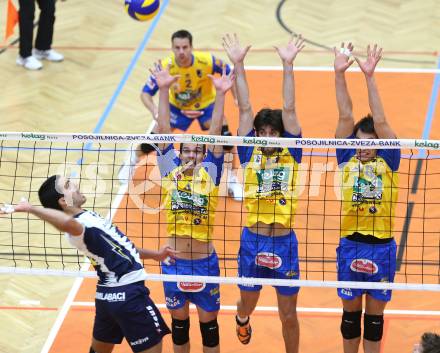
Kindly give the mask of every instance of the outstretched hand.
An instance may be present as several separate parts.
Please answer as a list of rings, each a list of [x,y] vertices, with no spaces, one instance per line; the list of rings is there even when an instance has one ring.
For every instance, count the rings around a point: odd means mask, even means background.
[[[304,40],[301,34],[299,34],[294,43],[294,40],[295,36],[292,36],[288,43],[286,47],[281,47],[281,48],[274,46],[283,62],[287,64],[292,64],[296,57],[299,52],[305,47],[304,43],[305,39]]]
[[[161,63],[159,60],[158,62],[154,64],[154,70],[149,69],[151,73],[156,81],[159,88],[168,88],[180,78],[180,75],[176,75],[174,76],[170,75],[169,70],[169,66],[165,68],[163,68]]]
[[[1,215],[8,214],[15,212],[30,212],[32,206],[24,197],[17,205],[5,204],[4,203],[2,207],[0,207],[0,213]]]
[[[355,59],[357,62],[360,68],[365,75],[370,77],[373,76],[377,63],[379,62],[382,57],[382,48],[378,48],[377,44],[375,44],[372,50],[369,44],[367,47],[367,56],[366,60],[362,62],[359,58],[355,57]]]
[[[243,62],[245,57],[251,46],[249,45],[245,47],[241,47],[237,34],[234,33],[234,35],[226,34],[222,39],[222,45],[226,52],[231,62],[235,65]]]
[[[335,46],[334,49],[335,58],[334,63],[334,69],[336,73],[343,73],[352,65],[354,61],[353,59],[349,60],[350,55],[354,48],[354,47],[350,41],[345,49],[345,44],[343,41],[341,44],[341,48],[338,50]]]
[[[227,67],[223,66],[223,70],[221,78],[213,75],[209,75],[207,76],[211,79],[214,86],[217,92],[220,93],[224,94],[229,90],[231,89],[234,83],[235,77],[235,75],[232,70],[227,76],[226,72],[226,68]]]

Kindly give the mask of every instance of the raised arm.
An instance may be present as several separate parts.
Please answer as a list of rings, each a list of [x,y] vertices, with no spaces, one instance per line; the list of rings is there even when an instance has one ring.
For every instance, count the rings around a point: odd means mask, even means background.
[[[378,137],[382,139],[389,139],[396,138],[396,135],[386,120],[384,109],[382,104],[377,86],[374,75],[374,73],[377,63],[381,60],[382,48],[378,48],[376,43],[372,50],[368,44],[367,51],[367,59],[362,63],[359,58],[355,58],[365,77],[367,85],[370,109],[373,117],[375,131]]]
[[[353,47],[352,43],[348,43],[347,48],[342,42],[340,50],[334,48],[334,52],[335,56],[334,63],[335,79],[336,97],[339,114],[339,119],[335,134],[336,138],[345,138],[353,134],[354,127],[353,108],[352,101],[348,91],[345,75],[346,70],[353,64],[354,60],[349,60],[349,57],[354,47]]]
[[[244,67],[244,59],[251,46],[250,45],[243,48],[240,45],[238,38],[235,33],[232,37],[229,33],[223,39],[223,46],[230,60],[234,65],[234,70],[236,77],[236,89],[239,111],[239,123],[238,134],[243,136],[248,134],[253,128],[253,123],[254,117],[249,98],[249,90]]]
[[[155,69],[151,72],[155,79],[159,88],[159,102],[158,113],[157,128],[156,132],[159,134],[170,134],[172,131],[170,123],[169,90],[172,84],[173,84],[178,80],[179,76],[171,76],[167,68],[163,68],[160,62],[155,64]],[[168,146],[165,144],[159,144],[159,148],[162,150]]]
[[[62,232],[66,232],[74,236],[78,236],[82,234],[84,230],[83,226],[71,216],[61,211],[53,209],[41,207],[36,207],[32,205],[26,201],[22,201],[8,210],[3,208],[0,210],[0,214],[3,214],[15,212],[23,212],[32,214],[44,221],[49,223]]]
[[[296,112],[295,101],[295,88],[293,68],[293,63],[297,55],[304,47],[304,40],[300,34],[294,43],[293,40],[293,36],[286,46],[281,48],[275,47],[282,61],[283,67],[283,103],[282,118],[284,127],[287,132],[293,135],[298,135],[302,132]]]
[[[226,68],[224,67],[221,77],[216,77],[212,75],[208,75],[212,81],[214,86],[216,90],[216,97],[212,117],[209,133],[211,135],[221,135],[222,126],[223,122],[225,99],[226,94],[233,86],[235,75],[231,72],[226,76]],[[224,149],[223,146],[209,145],[208,148],[213,153],[215,157],[220,157],[223,153]]]

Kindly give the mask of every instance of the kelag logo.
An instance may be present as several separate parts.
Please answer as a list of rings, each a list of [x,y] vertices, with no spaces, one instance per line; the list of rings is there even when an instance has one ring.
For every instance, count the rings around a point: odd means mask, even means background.
[[[33,139],[44,140],[46,139],[46,135],[42,134],[27,133],[23,133],[21,134],[22,138],[29,139]]]
[[[263,140],[255,137],[249,138],[243,137],[243,143],[246,144],[253,144],[258,145],[265,146],[269,143],[268,142],[267,140]]]
[[[216,140],[214,139],[216,138],[205,136],[193,136],[195,135],[191,136],[191,141],[197,143],[207,143],[214,144]]]
[[[415,140],[414,144],[416,148],[417,147],[428,148],[439,149],[440,145],[439,143],[435,142],[428,141],[424,140],[420,141],[419,140]]]

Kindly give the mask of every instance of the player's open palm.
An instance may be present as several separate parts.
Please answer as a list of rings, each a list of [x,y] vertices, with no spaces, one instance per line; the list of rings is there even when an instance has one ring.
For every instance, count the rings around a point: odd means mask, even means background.
[[[361,61],[359,58],[355,57],[356,60],[359,66],[363,73],[367,76],[372,76],[374,73],[377,64],[380,60],[382,57],[382,48],[378,48],[377,44],[375,44],[372,50],[369,44],[367,50],[367,57],[365,61]]]
[[[31,205],[24,197],[17,205],[5,204],[1,207],[0,208],[0,214],[9,214],[15,212],[28,212],[30,211],[32,206]]]
[[[234,35],[227,34],[223,37],[222,44],[230,60],[234,65],[243,62],[245,57],[251,46],[242,47],[239,42],[238,36],[234,32]]]
[[[342,73],[344,72],[353,64],[354,60],[349,60],[350,55],[354,48],[354,47],[351,42],[345,47],[345,42],[341,43],[341,48],[338,50],[335,46],[334,49],[335,58],[334,63],[334,69],[336,73]]]
[[[168,67],[164,68],[162,66],[160,62],[156,63],[155,62],[155,66],[154,70],[149,69],[153,76],[156,81],[159,88],[169,87],[178,80],[180,76],[178,75],[172,76],[174,75],[170,75]]]
[[[304,42],[305,41],[302,36],[301,33],[296,39],[295,41],[293,36],[288,42],[287,46],[283,47],[274,47],[277,51],[280,57],[283,62],[288,64],[292,64],[296,57],[299,52],[305,47]]]
[[[232,88],[235,78],[235,76],[232,71],[227,75],[225,70],[227,69],[223,66],[223,72],[221,77],[210,75],[208,75],[212,81],[215,88],[218,93],[225,93]]]

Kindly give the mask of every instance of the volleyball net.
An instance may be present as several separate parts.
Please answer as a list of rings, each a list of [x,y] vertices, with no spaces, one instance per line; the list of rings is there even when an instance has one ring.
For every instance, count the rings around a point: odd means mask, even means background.
[[[147,280],[208,282],[249,284],[318,286],[358,288],[440,290],[440,141],[407,139],[385,140],[236,137],[189,135],[50,134],[46,133],[0,133],[0,203],[17,204],[23,197],[38,206],[38,188],[48,177],[55,174],[67,176],[77,182],[87,199],[84,208],[96,212],[109,219],[139,247],[158,249],[169,241],[170,224],[191,211],[189,232],[196,231],[200,223],[207,222],[220,263],[220,277],[163,275],[157,262],[146,260]],[[34,216],[21,213],[0,216],[0,273],[94,277],[95,273],[86,258],[68,243],[63,234]],[[254,179],[249,178],[238,162],[224,166],[216,196],[204,197],[196,185],[180,192],[178,205],[167,203],[167,194],[174,185],[178,189],[178,180],[171,180],[165,188],[156,153],[136,156],[136,148],[139,143],[174,144],[178,155],[179,144],[228,145],[275,149],[274,158],[268,158],[263,166],[257,153],[249,161],[256,170]],[[377,207],[388,202],[388,214],[382,215],[392,226],[392,235],[396,242],[396,275],[393,284],[385,280],[374,282],[337,282],[336,252],[344,225],[345,204],[368,207],[374,232],[385,226],[378,220]],[[287,207],[282,212],[285,217],[294,219],[292,226],[297,236],[300,280],[261,277],[239,278],[237,261],[241,233],[249,217],[259,222],[272,211],[274,221],[282,205]],[[381,150],[401,150],[401,160],[393,186],[386,185],[376,165],[374,180],[360,178],[360,173],[367,173],[361,163],[350,172],[357,175],[355,185],[344,185],[344,167],[337,165],[336,149]],[[238,180],[244,187],[243,202],[228,197],[227,173],[236,173]],[[279,154],[284,148],[301,149],[302,157],[299,164],[280,165]],[[273,270],[279,267],[273,253],[260,253],[255,265]],[[253,197],[269,199],[274,208],[246,209],[246,200]],[[375,271],[375,264],[361,259],[351,265],[359,272]],[[271,241],[276,245],[277,236],[270,236]],[[215,198],[214,208],[209,211],[209,205]],[[187,210],[178,217],[174,211]],[[207,213],[214,211],[216,216],[211,219]],[[350,194],[349,200],[343,195],[348,189]]]

